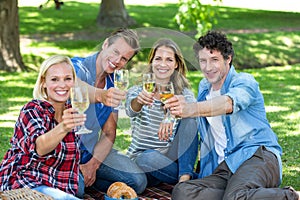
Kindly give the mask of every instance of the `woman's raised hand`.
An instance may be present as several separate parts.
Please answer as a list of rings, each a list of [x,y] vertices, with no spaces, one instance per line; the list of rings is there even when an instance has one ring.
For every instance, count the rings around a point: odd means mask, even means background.
[[[62,118],[62,122],[61,122],[65,131],[65,132],[69,132],[73,129],[74,129],[78,126],[80,126],[84,124],[86,120],[86,114],[79,114],[76,108],[69,108],[65,110],[64,110]]]
[[[152,105],[153,101],[153,99],[154,93],[150,93],[143,90],[139,93],[139,94],[137,98],[137,102],[142,105]]]

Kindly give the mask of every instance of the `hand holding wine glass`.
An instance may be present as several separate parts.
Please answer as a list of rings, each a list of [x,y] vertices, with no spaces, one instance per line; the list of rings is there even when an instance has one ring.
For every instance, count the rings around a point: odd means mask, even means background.
[[[174,96],[174,87],[172,82],[169,82],[165,84],[163,83],[159,84],[158,88],[160,96],[161,102],[164,104],[166,100]],[[169,123],[173,120],[170,112],[169,109],[166,109],[166,112],[164,118],[163,123]]]
[[[125,69],[121,69],[119,70],[115,70],[114,73],[114,87],[124,91],[128,88],[129,84],[129,71]],[[119,106],[114,109],[117,109],[122,108],[122,100]]]
[[[85,85],[76,83],[71,89],[71,99],[72,107],[77,109],[80,114],[83,114],[85,110],[89,107],[89,103],[88,87]],[[86,128],[85,125],[82,125],[76,132],[76,134],[84,134],[91,133],[92,131]]]

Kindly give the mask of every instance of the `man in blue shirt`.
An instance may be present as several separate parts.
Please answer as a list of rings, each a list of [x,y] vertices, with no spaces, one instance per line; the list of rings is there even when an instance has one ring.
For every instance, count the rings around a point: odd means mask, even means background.
[[[85,124],[87,128],[92,130],[92,133],[80,135],[80,141],[81,159],[80,170],[84,179],[84,186],[81,181],[78,189],[83,190],[84,187],[93,186],[97,189],[106,192],[109,186],[116,181],[124,182],[131,187],[138,193],[142,193],[147,185],[147,178],[143,171],[128,157],[120,153],[112,148],[116,137],[116,133],[118,113],[112,108],[118,106],[120,101],[125,98],[126,92],[120,90],[114,87],[113,75],[115,70],[123,68],[140,49],[138,37],[135,31],[123,28],[112,33],[103,43],[99,51],[85,58],[77,57],[72,58],[77,77],[82,81],[89,85],[90,99],[92,102],[86,112],[87,119]],[[82,190],[80,194],[85,193]]]
[[[185,117],[199,116],[200,146],[200,171],[198,179],[188,181],[176,184],[172,194],[172,200],[212,199],[214,200],[223,199],[292,199],[298,200],[299,197],[297,193],[292,187],[278,188],[281,182],[282,174],[281,154],[282,150],[277,140],[277,136],[273,132],[267,119],[264,104],[264,100],[259,88],[259,85],[251,75],[246,73],[237,73],[232,64],[234,52],[231,42],[227,40],[226,36],[220,32],[210,31],[196,42],[193,47],[195,53],[199,62],[200,68],[205,78],[200,82],[199,86],[197,103],[188,104],[182,99],[174,97],[168,100],[166,107],[170,108],[173,115]]]

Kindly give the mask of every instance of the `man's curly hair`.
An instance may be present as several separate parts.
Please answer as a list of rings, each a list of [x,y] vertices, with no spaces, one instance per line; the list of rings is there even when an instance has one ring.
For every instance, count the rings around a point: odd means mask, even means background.
[[[206,35],[200,37],[197,42],[193,45],[193,49],[196,56],[198,59],[198,55],[199,51],[205,48],[206,48],[212,51],[213,50],[221,51],[220,52],[221,54],[226,61],[229,58],[230,54],[232,58],[230,64],[231,65],[233,60],[234,54],[234,50],[232,46],[232,43],[227,39],[226,35],[220,32],[216,31],[208,31]]]

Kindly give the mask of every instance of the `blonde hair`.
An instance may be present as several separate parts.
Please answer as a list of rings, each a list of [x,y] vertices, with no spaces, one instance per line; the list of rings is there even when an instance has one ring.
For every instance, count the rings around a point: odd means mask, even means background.
[[[154,44],[150,51],[148,59],[149,65],[148,71],[153,72],[152,69],[151,65],[153,61],[155,55],[158,48],[164,46],[168,48],[172,49],[173,53],[174,53],[176,62],[178,66],[173,73],[170,78],[170,81],[172,81],[174,85],[175,94],[182,94],[183,89],[186,88],[190,88],[190,85],[186,77],[186,74],[188,70],[181,51],[177,44],[172,40],[167,38],[162,38],[157,41]]]
[[[108,46],[109,46],[114,43],[117,39],[122,38],[124,39],[129,46],[134,49],[134,54],[131,58],[135,55],[140,51],[140,47],[139,38],[136,31],[135,31],[131,29],[124,28],[120,28],[111,33],[111,35],[107,38],[108,40]]]
[[[43,88],[43,85],[47,71],[50,67],[56,64],[62,63],[64,62],[68,64],[72,67],[72,71],[74,80],[74,83],[76,78],[76,73],[73,65],[69,57],[68,56],[60,55],[54,55],[45,60],[44,61],[41,65],[38,77],[35,84],[33,92],[33,98],[36,99],[43,100],[47,100],[48,97],[45,88]]]

